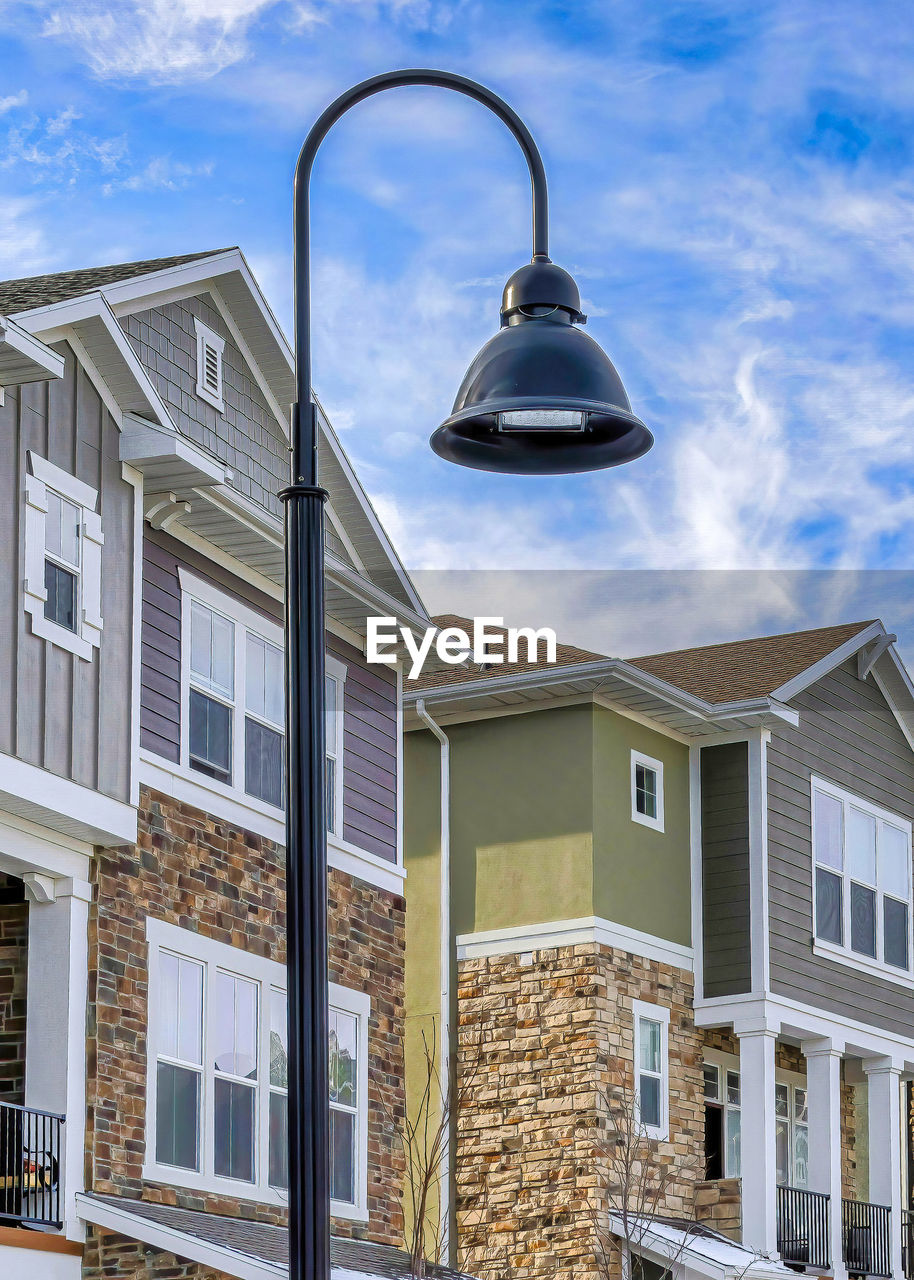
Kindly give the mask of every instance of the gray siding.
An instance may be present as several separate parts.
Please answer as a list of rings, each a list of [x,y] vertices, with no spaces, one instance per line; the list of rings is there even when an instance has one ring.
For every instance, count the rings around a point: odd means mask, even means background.
[[[276,622],[283,621],[280,604],[165,533],[147,529],[144,544],[141,746],[171,761],[178,761],[180,737],[180,590],[178,568],[182,566]],[[332,635],[327,636],[327,649],[348,666],[344,694],[344,790],[343,837],[351,843],[388,860],[396,860],[397,733],[396,728],[396,682],[389,669],[369,666],[357,649]]]
[[[701,799],[704,989],[705,997],[725,996],[747,992],[751,989],[750,952],[750,915],[748,750],[745,742],[703,748],[701,752]]]
[[[802,718],[798,729],[780,728],[774,732],[768,751],[770,946],[771,987],[774,991],[838,1015],[909,1037],[914,1033],[914,992],[812,954],[812,867],[810,778],[813,773],[908,819],[914,819],[914,755],[873,679],[858,680],[852,663],[846,663],[792,701]]]
[[[117,427],[68,344],[54,347],[67,358],[64,378],[8,389],[0,414],[0,638],[0,751],[117,799],[129,802],[134,489],[122,480]],[[102,554],[102,614],[104,621],[101,646],[87,662],[33,634],[23,606],[24,550],[24,485],[30,449],[100,491],[100,511],[105,541]]]
[[[148,372],[179,430],[231,469],[233,488],[278,515],[282,512],[276,494],[289,480],[288,448],[272,411],[209,295],[205,294],[125,317],[121,322],[136,353]],[[196,353],[195,316],[226,341],[223,360],[223,396],[226,410],[222,414],[196,394]]]

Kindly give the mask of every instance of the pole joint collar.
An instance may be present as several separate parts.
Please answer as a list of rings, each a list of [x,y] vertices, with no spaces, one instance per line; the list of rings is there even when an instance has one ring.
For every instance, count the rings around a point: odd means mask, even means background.
[[[330,496],[328,491],[319,485],[291,484],[280,491],[278,496],[281,501],[288,502],[294,498],[307,497],[313,497],[318,499],[322,502],[326,501]]]

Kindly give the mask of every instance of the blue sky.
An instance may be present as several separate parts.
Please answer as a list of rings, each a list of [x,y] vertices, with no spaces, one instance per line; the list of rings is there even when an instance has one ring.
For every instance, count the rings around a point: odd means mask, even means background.
[[[655,450],[633,466],[587,477],[527,480],[460,471],[434,458],[425,440],[447,411],[467,363],[496,327],[501,283],[529,254],[529,202],[523,159],[501,125],[476,105],[439,91],[405,89],[361,106],[334,131],[319,161],[315,187],[315,385],[408,565],[429,569],[906,569],[914,558],[914,377],[910,357],[914,319],[914,26],[905,3],[855,0],[724,3],[616,0],[310,0],[118,0],[0,0],[0,275],[10,276],[240,243],[283,322],[291,313],[289,179],[299,142],[318,111],[351,82],[398,65],[437,65],[477,77],[504,95],[527,120],[543,150],[552,189],[552,256],[579,277],[592,332],[617,363],[635,408],[657,434]]]

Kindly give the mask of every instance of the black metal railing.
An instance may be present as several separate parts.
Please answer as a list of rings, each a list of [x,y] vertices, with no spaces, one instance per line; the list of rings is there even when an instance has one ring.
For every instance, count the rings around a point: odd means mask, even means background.
[[[0,1222],[44,1225],[58,1227],[62,1226],[60,1181],[61,1131],[65,1116],[0,1101]]]
[[[902,1253],[903,1269],[906,1280],[914,1280],[914,1211],[908,1210],[902,1210]]]
[[[890,1278],[892,1274],[891,1267],[891,1207],[845,1199],[842,1202],[842,1227],[844,1259],[848,1271],[851,1275]]]
[[[784,1262],[825,1270],[831,1266],[829,1244],[828,1219],[829,1194],[809,1191],[780,1184],[777,1188],[777,1238],[778,1252]]]

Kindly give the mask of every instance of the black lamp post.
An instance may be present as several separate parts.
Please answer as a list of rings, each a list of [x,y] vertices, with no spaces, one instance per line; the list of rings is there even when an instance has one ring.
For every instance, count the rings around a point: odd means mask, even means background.
[[[297,161],[294,196],[296,397],[291,430],[291,483],[280,495],[285,504],[286,570],[286,859],[287,863],[289,1216],[290,1277],[294,1280],[330,1280],[330,1208],[323,545],[323,503],[327,495],[318,483],[316,407],[311,392],[309,199],[311,170],[319,146],[333,124],[354,104],[385,89],[413,84],[453,89],[486,105],[508,126],[523,151],[531,176],[533,204],[533,257],[507,281],[500,330],[476,357],[459,391],[452,414],[432,436],[432,447],[440,456],[469,467],[501,472],[552,474],[591,470],[632,460],[650,449],[653,437],[634,415],[616,370],[599,346],[575,327],[584,321],[574,279],[548,260],[548,191],[542,159],[526,126],[502,99],[478,83],[451,73],[422,69],[397,71],[373,77],[345,92],[323,112],[308,134]]]

